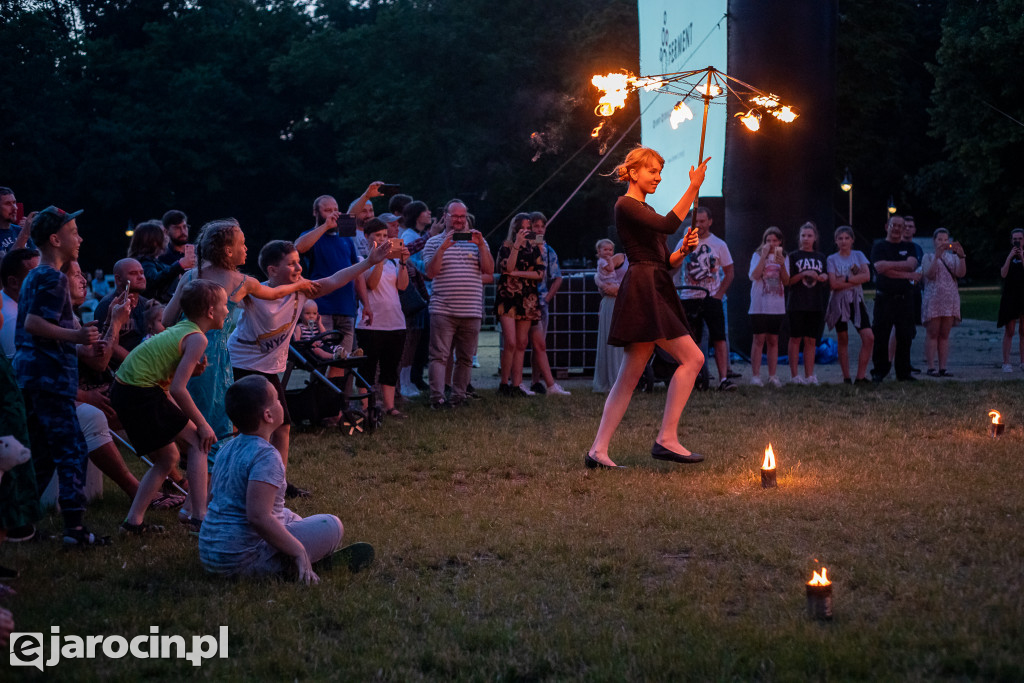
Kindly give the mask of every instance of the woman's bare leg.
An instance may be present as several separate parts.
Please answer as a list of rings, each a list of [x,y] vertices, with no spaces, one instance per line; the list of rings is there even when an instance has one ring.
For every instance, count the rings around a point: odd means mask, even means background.
[[[850,379],[849,358],[849,335],[848,331],[837,332],[837,340],[838,360],[844,380]]]
[[[866,379],[867,368],[873,352],[874,338],[872,327],[866,327],[860,331],[861,347],[858,358],[858,365],[856,379]]]
[[[608,450],[611,439],[620,423],[629,404],[634,390],[654,349],[654,342],[631,343],[625,347],[623,360],[614,384],[606,399],[600,424],[594,441],[589,451],[590,456],[602,464],[615,465],[608,456]]]
[[[765,344],[765,334],[754,334],[753,337],[751,355],[751,371],[752,377],[759,377],[761,365],[762,352]]]
[[[686,335],[669,340],[660,340],[655,343],[673,357],[678,364],[670,382],[661,426],[656,442],[674,452],[690,455],[690,451],[680,444],[678,438],[678,426],[683,411],[691,393],[696,377],[704,363],[704,356],[691,336]]]

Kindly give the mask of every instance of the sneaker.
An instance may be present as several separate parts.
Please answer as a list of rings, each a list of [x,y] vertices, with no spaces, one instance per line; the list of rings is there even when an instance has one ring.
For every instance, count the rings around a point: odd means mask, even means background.
[[[804,379],[800,375],[796,375],[791,377],[790,384],[799,385],[804,385],[805,383]]]
[[[537,393],[528,388],[527,388],[525,382],[520,384],[518,388],[521,393],[520,395],[531,396],[537,395],[535,394]]]
[[[510,384],[500,383],[496,391],[496,392],[499,397],[510,397],[513,395],[512,391],[512,387]]]
[[[763,383],[760,377],[761,376],[753,376],[750,381],[751,386],[763,386]]]
[[[551,386],[546,388],[546,393],[553,395],[562,395],[564,396],[571,395],[570,391],[566,390],[557,383],[556,383]]]
[[[532,383],[530,390],[536,394],[542,395],[546,394],[548,390],[546,386],[543,382],[537,382]]]
[[[420,396],[421,391],[414,386],[410,381],[408,384],[402,384],[400,388],[401,396],[408,398],[415,398]]]
[[[297,487],[290,482],[286,482],[285,498],[305,498],[311,496],[311,491]]]
[[[481,366],[477,356],[475,354],[472,358],[472,367],[475,368],[480,368]]]
[[[722,379],[718,387],[719,391],[733,391],[737,389],[736,383],[735,385],[729,378]]]
[[[188,533],[190,536],[197,537],[199,536],[202,528],[203,520],[194,517],[190,517],[187,524]]]
[[[444,399],[440,399],[434,402],[431,402],[430,406],[432,410],[439,411],[447,410],[451,408],[451,404]]]
[[[468,384],[465,393],[467,398],[477,400],[483,399],[476,391],[472,384]]]
[[[726,377],[730,379],[737,379],[742,377],[742,374],[733,370],[733,369],[729,368],[726,373]]]
[[[818,380],[815,374],[812,374],[804,379],[803,382],[806,385],[814,386],[818,386],[819,384]]]
[[[110,536],[97,536],[89,531],[86,527],[81,526],[73,529],[65,529],[63,532],[63,543],[65,547],[107,546],[111,544]]]
[[[36,539],[37,534],[37,530],[35,526],[31,524],[21,526],[9,530],[6,540],[12,543],[28,542]]]
[[[843,379],[843,383],[846,384],[851,385],[853,384],[853,380],[851,378],[847,377]]]
[[[1012,373],[1013,369],[1012,365],[1008,363],[1004,363],[1002,366],[1002,372],[1005,373]],[[1024,368],[1024,365],[1022,365],[1022,368]]]
[[[780,388],[783,386],[780,380],[775,376],[769,376],[768,380],[768,384],[773,387]]]
[[[326,564],[331,567],[338,565],[346,565],[351,573],[356,573],[369,566],[374,561],[375,553],[373,546],[368,543],[363,542],[359,542],[341,548],[328,556]]]

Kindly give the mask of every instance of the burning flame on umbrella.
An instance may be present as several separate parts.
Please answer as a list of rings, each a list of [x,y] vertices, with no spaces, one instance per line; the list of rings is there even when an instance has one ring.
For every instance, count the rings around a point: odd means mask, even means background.
[[[752,110],[751,110],[744,114],[736,114],[735,116],[740,118],[740,120],[747,128],[753,132],[759,131],[761,118],[760,114]]]
[[[765,450],[764,462],[763,460],[762,469],[765,470],[770,470],[775,469],[775,458],[773,450],[770,443]]]
[[[814,571],[812,579],[807,585],[812,586],[826,586],[831,584],[831,582],[827,576],[827,568],[822,567],[821,573]]]
[[[988,414],[991,419],[991,423],[995,425],[997,424],[1001,424],[1002,420],[1001,414],[995,410],[990,410]]]
[[[716,97],[722,94],[722,89],[717,84],[713,83],[702,82],[697,88],[697,91],[701,96]]]
[[[676,129],[680,123],[693,119],[693,113],[684,101],[680,101],[674,107],[670,117],[670,123],[673,129]]]

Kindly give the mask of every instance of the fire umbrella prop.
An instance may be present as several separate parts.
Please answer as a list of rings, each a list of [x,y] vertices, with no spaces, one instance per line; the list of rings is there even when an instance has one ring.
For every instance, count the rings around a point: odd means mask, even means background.
[[[747,112],[736,115],[749,131],[757,132],[765,116],[771,116],[785,123],[791,123],[798,115],[790,106],[783,104],[777,95],[760,90],[709,65],[702,69],[651,76],[637,77],[627,72],[593,76],[592,83],[603,92],[595,111],[598,116],[611,117],[617,109],[624,107],[628,94],[640,89],[681,96],[670,117],[671,128],[676,129],[680,123],[695,117],[686,102],[688,98],[700,99],[703,103],[703,113],[698,164],[703,160],[709,106],[715,98],[735,97]],[[604,120],[592,131],[592,136],[597,137],[605,124]]]

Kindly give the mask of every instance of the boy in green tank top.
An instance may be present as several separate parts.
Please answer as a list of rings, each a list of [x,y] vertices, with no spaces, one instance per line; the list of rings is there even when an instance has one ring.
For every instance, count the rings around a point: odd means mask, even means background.
[[[187,380],[205,370],[206,332],[212,329],[221,329],[228,314],[227,294],[221,286],[209,280],[195,280],[186,285],[180,298],[185,319],[139,345],[127,357],[118,370],[111,392],[111,402],[139,455],[149,453],[154,465],[140,480],[138,490],[125,520],[119,528],[124,534],[162,533],[163,526],[144,523],[144,514],[170,470],[179,460],[181,448],[188,452],[187,475],[189,485],[190,533],[197,536],[206,512],[208,493],[206,453],[216,439],[214,432],[196,406],[187,389]]]

